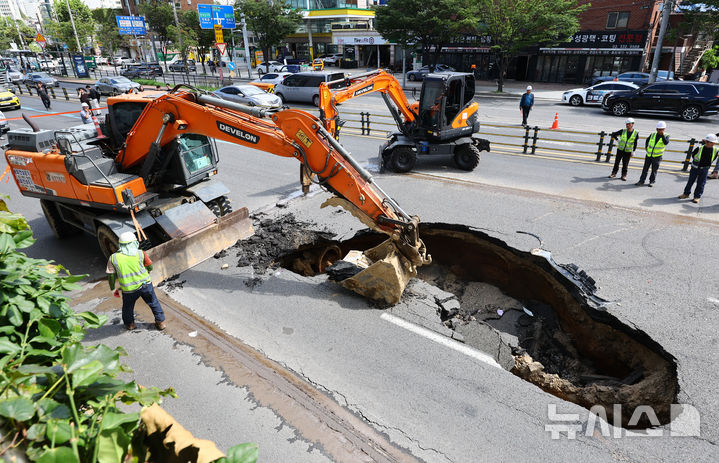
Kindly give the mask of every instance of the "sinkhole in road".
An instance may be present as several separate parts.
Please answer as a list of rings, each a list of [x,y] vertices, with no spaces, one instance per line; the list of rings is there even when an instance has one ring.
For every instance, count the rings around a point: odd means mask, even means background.
[[[640,412],[632,419],[639,406],[650,406],[661,424],[670,422],[670,405],[675,403],[679,389],[675,359],[644,332],[624,323],[604,309],[604,300],[595,295],[595,281],[574,265],[558,265],[545,250],[520,251],[483,232],[467,226],[437,223],[421,223],[420,234],[433,258],[433,264],[420,269],[418,276],[407,288],[400,304],[413,304],[413,298],[431,299],[436,307],[434,316],[443,326],[452,330],[464,343],[493,355],[504,368],[556,396],[588,408],[602,406],[610,423],[620,423],[614,415],[616,405],[621,405],[621,423],[624,427],[645,428],[651,425],[652,417]],[[312,226],[295,221],[291,215],[280,219],[256,224],[256,243],[263,243],[258,252],[250,243],[238,245],[239,265],[278,265],[301,275],[312,276],[324,272],[326,267],[352,250],[366,250],[380,243],[387,236],[365,230],[346,240],[336,240],[330,232],[313,230]]]

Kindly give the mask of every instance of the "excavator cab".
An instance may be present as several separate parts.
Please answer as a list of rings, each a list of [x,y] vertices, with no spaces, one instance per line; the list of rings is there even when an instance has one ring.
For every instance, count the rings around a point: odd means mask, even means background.
[[[424,78],[419,103],[419,115],[418,136],[430,141],[444,141],[470,135],[478,131],[478,122],[476,105],[470,109],[475,92],[475,84],[474,75],[467,73],[439,73],[437,74],[429,74]]]

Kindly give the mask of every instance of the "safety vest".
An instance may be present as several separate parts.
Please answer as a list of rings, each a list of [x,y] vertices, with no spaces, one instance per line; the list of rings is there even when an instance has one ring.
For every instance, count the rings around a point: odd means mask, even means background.
[[[626,129],[623,129],[618,142],[617,150],[623,151],[628,152],[626,151],[632,152],[634,147],[635,141],[638,136],[638,131],[633,129],[632,135],[628,138]]]
[[[111,256],[112,262],[116,272],[122,292],[131,292],[140,288],[143,284],[151,281],[149,274],[144,265],[144,256],[143,252],[138,250],[137,256],[130,256],[119,253],[115,253]]]
[[[693,157],[693,162],[698,165],[700,161],[701,157],[702,151],[704,147],[700,147],[700,148],[697,152]],[[717,146],[713,146],[715,147],[712,147],[712,155],[710,164],[713,163],[717,156],[718,151],[719,153],[719,149]]]
[[[665,150],[665,145],[663,141],[663,137],[658,137],[656,132],[649,137],[649,141],[647,147],[647,157],[658,157],[662,156]]]

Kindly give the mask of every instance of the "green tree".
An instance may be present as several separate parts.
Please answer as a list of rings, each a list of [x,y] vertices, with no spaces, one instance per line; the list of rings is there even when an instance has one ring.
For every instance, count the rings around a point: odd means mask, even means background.
[[[47,28],[53,36],[68,46],[70,50],[82,53],[84,50],[77,50],[77,43],[70,18],[66,1],[62,0],[55,0],[54,7],[59,21],[49,23]],[[78,39],[81,47],[84,47],[92,36],[95,29],[95,22],[90,10],[83,0],[68,0],[73,17]]]
[[[148,29],[155,35],[156,40],[160,42],[165,68],[167,72],[167,46],[171,39],[171,34],[169,26],[175,27],[173,11],[172,6],[165,1],[157,0],[144,0],[140,5],[140,12],[145,18]]]
[[[98,26],[96,32],[99,41],[102,45],[106,55],[112,57],[117,49],[128,46],[127,36],[120,34],[115,17],[122,14],[122,10],[118,10],[109,8],[99,8],[91,11]]]
[[[17,30],[19,29],[26,46],[30,44],[36,38],[37,31],[23,22],[18,20],[17,23],[17,27],[10,18],[3,16],[0,25],[0,49],[10,49],[10,43],[16,43],[19,49],[22,47]]]
[[[715,69],[719,68],[719,45],[716,45],[704,52],[701,58],[700,62],[702,68],[709,71]]]
[[[441,52],[442,47],[460,38],[465,32],[472,31],[476,28],[476,21],[469,0],[437,0],[429,2],[425,0],[389,0],[388,5],[376,8],[376,29],[385,38],[393,42],[400,44],[405,48],[416,45],[421,46],[423,55],[432,57],[429,64],[431,69],[436,65]]]
[[[213,29],[200,29],[199,16],[197,10],[187,10],[183,12],[183,17],[182,21],[194,30],[196,38],[197,58],[201,63],[203,67],[203,73],[206,73],[205,64],[207,55],[210,51],[213,45],[215,37]]]
[[[199,20],[197,12],[192,10],[178,12],[178,17],[179,29],[175,24],[168,26],[168,32],[169,36],[176,48],[179,52],[183,61],[186,61],[190,50],[197,47],[197,35],[194,20]],[[185,65],[185,74],[189,75],[189,67]]]
[[[239,0],[235,3],[236,11],[236,22],[240,21],[240,12],[244,13],[248,29],[254,33],[259,47],[263,52],[267,70],[269,72],[269,61],[271,57],[271,51],[272,47],[280,45],[287,35],[295,33],[302,20],[301,12],[291,9],[290,4],[282,0],[269,2],[250,0]]]
[[[679,10],[683,13],[685,22],[691,23],[696,31],[704,35],[708,38],[715,41],[719,40],[719,29],[717,26],[719,23],[719,0],[683,0],[678,6]]]

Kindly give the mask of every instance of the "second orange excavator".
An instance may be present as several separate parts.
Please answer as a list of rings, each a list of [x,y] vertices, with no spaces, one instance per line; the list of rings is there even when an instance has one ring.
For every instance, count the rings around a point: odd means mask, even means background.
[[[392,304],[398,301],[410,277],[416,275],[416,268],[430,262],[431,258],[418,234],[419,217],[409,215],[376,184],[371,174],[361,167],[313,115],[299,110],[269,111],[222,100],[191,87],[178,86],[169,92],[148,92],[108,97],[108,113],[103,124],[87,124],[64,130],[40,130],[27,118],[31,128],[10,131],[5,156],[20,192],[25,196],[39,198],[48,223],[59,238],[83,231],[94,234],[106,257],[116,250],[119,235],[126,231],[134,232],[157,266],[152,276],[156,282],[183,271],[253,233],[246,207],[233,212],[228,197],[229,189],[213,177],[219,160],[213,138],[296,160],[335,196],[328,203],[346,208],[368,226],[390,236],[387,241],[357,257],[354,262],[363,270],[341,284],[367,297]]]
[[[480,159],[480,151],[490,151],[490,141],[478,137],[480,126],[478,116],[479,104],[473,100],[475,93],[475,80],[473,74],[456,72],[429,74],[423,79],[419,102],[409,102],[399,82],[389,73],[380,69],[337,81],[322,83],[319,90],[320,118],[329,132],[338,139],[343,122],[339,117],[337,106],[350,99],[377,92],[381,94],[395,121],[399,131],[391,134],[380,148],[380,164],[396,172],[409,172],[414,168],[418,155],[450,155],[459,169],[470,171],[475,169]],[[344,81],[344,88],[332,91],[333,85]]]

